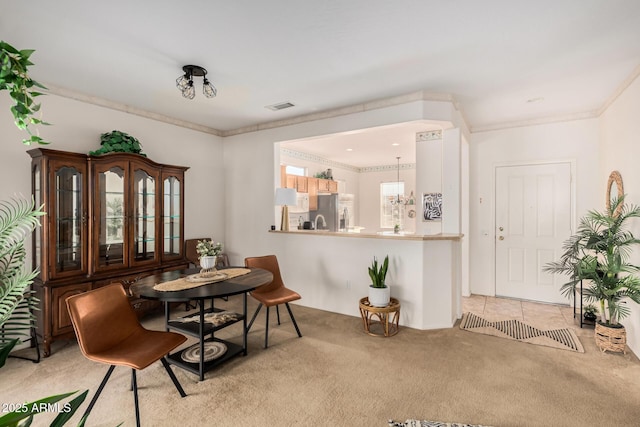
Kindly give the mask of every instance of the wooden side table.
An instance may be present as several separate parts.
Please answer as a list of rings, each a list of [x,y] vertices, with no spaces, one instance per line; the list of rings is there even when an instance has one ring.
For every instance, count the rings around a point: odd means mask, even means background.
[[[400,302],[394,298],[390,298],[390,303],[385,307],[375,307],[370,305],[367,297],[363,297],[359,303],[360,311],[365,332],[373,336],[389,337],[397,334],[399,327]],[[377,330],[382,329],[381,333],[372,331],[372,327]],[[378,319],[375,321],[374,317]]]

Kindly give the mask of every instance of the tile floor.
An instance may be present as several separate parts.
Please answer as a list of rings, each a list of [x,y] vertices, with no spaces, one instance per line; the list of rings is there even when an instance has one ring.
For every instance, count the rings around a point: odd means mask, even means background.
[[[572,305],[561,305],[540,303],[506,298],[474,295],[462,298],[463,312],[472,312],[479,315],[483,315],[487,320],[502,320],[509,318],[521,320],[533,326],[546,329],[561,328],[573,328],[578,336],[593,336],[593,327],[585,326],[581,329],[578,316],[574,319]]]

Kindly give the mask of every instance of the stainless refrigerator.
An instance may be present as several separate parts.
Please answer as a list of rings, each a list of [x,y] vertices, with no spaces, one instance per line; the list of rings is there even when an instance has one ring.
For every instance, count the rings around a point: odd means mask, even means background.
[[[315,224],[317,224],[317,229],[324,229],[330,231],[338,231],[339,223],[339,203],[338,194],[318,194],[318,207],[316,211],[310,211],[310,219]],[[316,223],[316,219],[320,214],[323,217],[326,225],[323,227],[322,219],[318,219]]]
[[[354,196],[351,194],[318,194],[318,210],[310,212],[310,220],[316,223],[316,217],[321,214],[325,221],[325,225],[323,228],[321,219],[317,221],[318,228],[330,231],[346,231],[349,226],[353,225],[354,211]]]

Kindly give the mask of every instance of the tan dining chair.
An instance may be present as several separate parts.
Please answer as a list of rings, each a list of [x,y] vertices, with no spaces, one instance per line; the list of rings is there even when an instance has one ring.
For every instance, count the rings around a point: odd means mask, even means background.
[[[278,262],[275,255],[266,255],[268,256],[250,257],[245,258],[245,266],[249,268],[261,268],[270,271],[273,276],[273,280],[268,284],[261,286],[250,293],[251,296],[257,300],[259,304],[247,328],[247,333],[250,330],[262,306],[266,306],[265,348],[268,347],[269,308],[273,306],[276,306],[278,325],[280,325],[279,304],[285,304],[297,333],[298,337],[302,337],[299,329],[289,304],[289,302],[301,299],[301,296],[296,292],[285,287],[281,275]]]
[[[136,422],[140,426],[136,370],[141,370],[160,360],[181,396],[187,396],[168,364],[166,357],[168,353],[186,341],[186,337],[174,332],[146,330],[139,322],[128,300],[125,290],[121,284],[112,284],[96,289],[69,297],[66,302],[80,348],[85,357],[93,361],[110,365],[106,374],[83,416],[87,418],[116,366],[127,366],[132,368],[131,389],[134,395]]]
[[[196,250],[197,242],[200,240],[211,240],[211,238],[206,238],[186,239],[184,243],[185,257],[188,261],[194,265],[194,268],[199,268],[200,264],[198,254]]]

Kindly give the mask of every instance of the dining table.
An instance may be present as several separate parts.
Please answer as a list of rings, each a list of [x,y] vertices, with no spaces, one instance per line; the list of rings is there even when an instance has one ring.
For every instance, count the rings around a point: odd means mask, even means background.
[[[197,343],[189,347],[181,349],[167,356],[168,362],[197,375],[200,381],[204,380],[205,373],[237,355],[247,355],[247,294],[260,286],[270,283],[273,279],[272,273],[261,268],[223,267],[212,273],[205,274],[199,269],[190,269],[170,271],[140,279],[130,287],[131,294],[138,297],[162,301],[164,305],[166,330],[172,330],[198,339]],[[216,298],[227,298],[242,294],[242,313],[231,312],[213,305]],[[215,332],[235,324],[242,324],[242,344],[216,337]],[[179,317],[172,317],[171,312],[176,303],[196,301],[198,311]],[[205,305],[210,299],[211,305]]]

